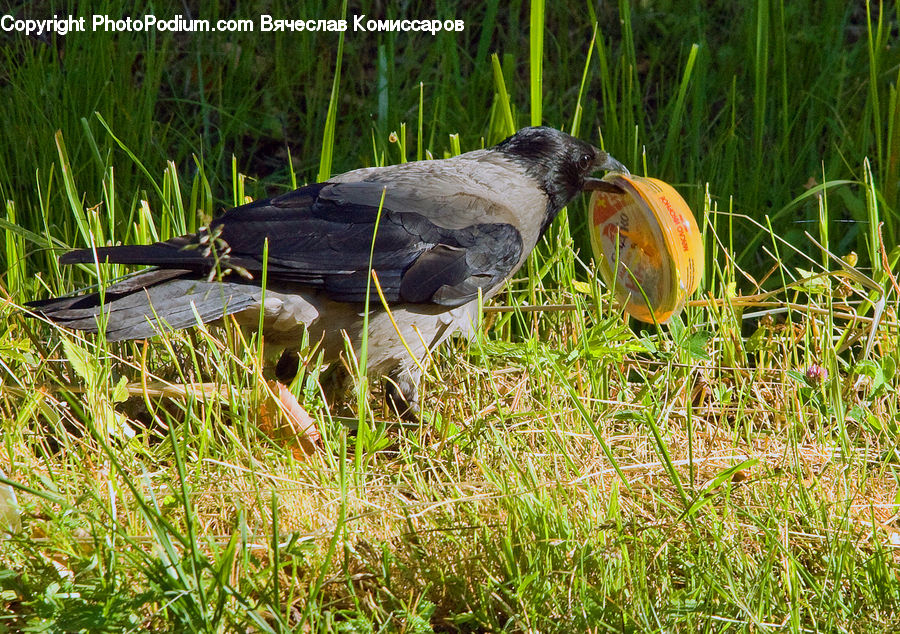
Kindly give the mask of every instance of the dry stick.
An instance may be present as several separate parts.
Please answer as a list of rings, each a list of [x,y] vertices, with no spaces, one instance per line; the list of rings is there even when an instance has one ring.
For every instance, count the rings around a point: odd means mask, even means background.
[[[829,271],[791,282],[777,289],[751,295],[728,298],[727,304],[733,306],[789,309],[813,312],[819,314],[829,314],[828,310],[812,306],[807,306],[790,302],[768,301],[771,297],[817,280],[833,277],[846,278],[873,289],[881,289],[877,284],[854,267],[852,267],[836,256],[826,251],[832,259],[840,263],[844,270]],[[490,306],[482,308],[485,314],[516,312],[564,312],[578,310],[578,304],[562,304],[509,306]],[[726,305],[726,299],[706,299],[685,302],[685,306],[702,307],[711,305],[722,306]],[[871,324],[876,319],[845,313],[834,313],[835,317]],[[886,325],[900,325],[896,322],[886,322]],[[817,246],[824,249],[807,234]],[[744,315],[745,318],[759,315]]]
[[[875,320],[870,317],[863,317],[849,313],[837,312],[831,313],[826,309],[790,302],[766,301],[761,299],[780,291],[769,293],[764,293],[756,295],[731,298],[727,303],[732,306],[755,307],[786,310],[790,309],[805,312],[811,312],[822,315],[831,314],[839,318],[858,321],[870,324]],[[515,312],[561,312],[574,311],[578,309],[577,304],[551,304],[551,305],[495,306],[486,307],[482,310],[487,314]],[[719,306],[725,305],[725,300],[719,299],[690,300],[684,305],[694,307],[703,307],[711,304]],[[884,325],[900,327],[900,322],[885,321]],[[744,319],[760,316],[762,313],[744,314]]]

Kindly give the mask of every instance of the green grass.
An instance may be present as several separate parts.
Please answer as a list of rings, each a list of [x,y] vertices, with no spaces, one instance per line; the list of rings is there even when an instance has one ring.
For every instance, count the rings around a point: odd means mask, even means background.
[[[465,32],[430,35],[397,33],[194,35],[94,34],[41,41],[2,33],[0,191],[4,202],[0,287],[0,483],[16,491],[22,528],[0,541],[0,631],[783,631],[883,631],[900,628],[898,389],[898,142],[897,4],[647,2],[616,5],[487,2],[468,10],[414,3],[375,17],[449,17],[467,20]],[[93,243],[145,242],[195,230],[224,208],[352,168],[472,150],[536,121],[577,131],[638,171],[675,183],[699,218],[707,248],[704,285],[682,315],[660,329],[625,320],[593,273],[582,199],[556,222],[519,277],[488,306],[484,325],[470,343],[455,342],[436,354],[423,387],[426,424],[398,429],[362,380],[344,418],[324,406],[318,361],[311,357],[292,388],[322,429],[326,451],[302,462],[258,411],[266,398],[258,341],[232,329],[205,328],[138,343],[115,344],[62,332],[22,316],[24,301],[114,280],[126,267],[58,267],[57,253]],[[271,15],[323,17],[320,8],[273,2]],[[209,1],[196,14],[215,21],[227,12]],[[35,15],[67,12],[48,2]]]

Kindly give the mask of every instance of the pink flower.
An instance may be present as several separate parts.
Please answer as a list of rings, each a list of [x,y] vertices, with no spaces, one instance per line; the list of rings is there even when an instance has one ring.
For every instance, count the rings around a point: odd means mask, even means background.
[[[828,372],[826,368],[818,364],[813,363],[806,369],[806,381],[812,386],[817,387],[823,384],[828,377]]]

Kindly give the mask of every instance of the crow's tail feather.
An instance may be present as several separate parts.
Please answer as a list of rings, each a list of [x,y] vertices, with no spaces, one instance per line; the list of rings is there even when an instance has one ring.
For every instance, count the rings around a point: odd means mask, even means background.
[[[102,295],[98,293],[36,301],[28,304],[35,312],[64,327],[90,332],[97,332],[101,313],[106,313],[106,340],[113,341],[148,338],[170,329],[180,329],[196,325],[199,320],[206,323],[248,308],[259,302],[260,292],[258,288],[246,284],[198,279],[187,271],[151,270],[108,287]]]

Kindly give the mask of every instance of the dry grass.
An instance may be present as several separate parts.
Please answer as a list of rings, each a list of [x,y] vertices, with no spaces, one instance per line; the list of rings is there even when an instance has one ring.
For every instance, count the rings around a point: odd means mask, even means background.
[[[161,551],[160,531],[171,533],[179,556],[215,566],[234,539],[239,553],[216,586],[267,622],[320,627],[361,617],[392,629],[427,623],[439,628],[536,630],[600,627],[650,627],[650,616],[679,629],[695,626],[761,628],[795,622],[842,627],[891,625],[900,543],[896,442],[889,430],[897,421],[896,391],[862,374],[834,369],[822,383],[806,379],[794,359],[828,354],[820,315],[813,311],[793,322],[763,321],[764,342],[745,367],[722,364],[746,338],[722,332],[691,352],[673,335],[615,335],[645,342],[617,359],[574,354],[590,331],[591,314],[569,312],[561,323],[512,347],[485,331],[473,346],[459,342],[444,352],[424,389],[431,426],[387,430],[367,438],[348,436],[343,422],[328,419],[308,381],[298,386],[328,439],[322,452],[298,462],[286,443],[272,441],[253,423],[253,384],[224,380],[190,389],[159,388],[161,377],[152,375],[146,401],[141,381],[131,384],[138,396],[121,403],[89,397],[90,388],[48,387],[46,361],[31,377],[42,389],[5,388],[2,403],[8,420],[7,445],[18,481],[45,492],[53,484],[53,499],[23,495],[25,533],[2,544],[5,559],[14,565],[25,552],[37,552],[72,574],[74,585],[100,553],[112,554],[135,584]],[[255,353],[204,337],[205,361],[191,371],[199,379],[224,366],[245,372]],[[74,410],[72,398],[81,406],[113,407],[138,434],[132,439],[100,431],[89,413]],[[890,313],[882,324],[873,360],[897,354]],[[145,625],[173,617],[163,600],[143,605]],[[865,594],[858,586],[875,578],[888,585]],[[887,610],[858,611],[879,596]],[[246,622],[238,610],[226,620],[227,629]],[[171,436],[184,464],[179,478]],[[690,318],[702,318],[708,309],[695,307]],[[689,595],[692,609],[673,607]]]

